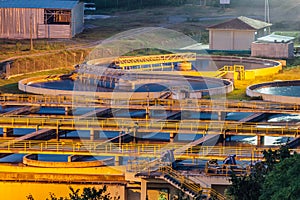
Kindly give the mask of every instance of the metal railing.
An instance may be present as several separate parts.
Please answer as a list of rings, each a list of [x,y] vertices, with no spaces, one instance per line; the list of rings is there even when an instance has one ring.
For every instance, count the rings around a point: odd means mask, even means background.
[[[130,108],[145,109],[145,106],[150,105],[151,109],[178,110],[203,111],[224,111],[228,112],[232,111],[249,112],[280,113],[300,113],[300,105],[283,103],[277,103],[261,101],[240,101],[230,100],[222,101],[216,100],[194,99],[175,100],[173,99],[150,99],[149,101],[146,99],[135,100],[121,99],[110,99],[82,96],[58,96],[26,95],[20,95],[2,94],[0,97],[0,102],[4,105],[14,105],[35,104],[51,106],[74,107],[86,106],[114,108]]]
[[[206,163],[205,169],[205,173],[206,175],[221,176],[230,176],[234,173],[238,176],[244,175],[246,174],[250,174],[251,168],[250,170],[250,166],[245,166],[247,167],[237,164],[238,165],[233,165],[223,164],[218,167],[209,167]]]
[[[300,130],[297,125],[285,123],[251,123],[228,121],[213,121],[191,120],[183,120],[179,121],[175,120],[162,120],[158,121],[154,119],[144,120],[146,119],[111,118],[94,118],[66,117],[32,117],[24,115],[26,116],[4,116],[0,118],[0,127],[11,128],[27,128],[40,129],[44,128],[62,130],[92,130],[111,131],[115,130],[119,131],[124,129],[124,127],[132,127],[137,126],[140,133],[155,132],[171,132],[181,134],[181,133],[188,134],[203,134],[203,130],[209,134],[243,135],[254,136],[272,136],[295,137],[299,135]]]
[[[114,64],[121,67],[121,68],[133,66],[144,65],[155,64],[168,63],[175,62],[192,61],[196,60],[196,53],[179,53],[177,54],[167,54],[159,55],[141,56],[121,57],[117,58],[114,62],[116,63]]]
[[[199,183],[195,183],[194,181],[183,175],[178,171],[175,170],[168,166],[162,166],[164,167],[160,167],[159,170],[163,175],[168,175],[174,179],[178,180],[180,184],[179,188],[180,187],[185,193],[186,189],[187,189],[194,192],[195,195],[199,195],[204,194],[208,196],[212,196],[216,197],[220,200],[224,200],[226,199],[223,195],[219,193],[215,190],[211,188],[205,188],[201,187]]]
[[[148,158],[157,158],[167,149],[177,149],[183,146],[185,144],[175,144],[171,145],[157,144],[139,144],[129,143],[123,144],[86,141],[50,141],[28,140],[21,141],[9,140],[0,140],[0,153],[22,153],[27,154],[31,153],[36,154],[65,154],[88,155],[96,155],[119,156],[119,155],[126,156],[136,156]],[[269,148],[241,147],[199,146],[194,146],[183,152],[174,152],[175,158],[180,159],[196,158],[209,159],[215,158],[224,159],[230,154],[235,154],[238,160],[259,160],[263,158],[262,151]],[[290,151],[300,152],[300,149],[293,149]]]

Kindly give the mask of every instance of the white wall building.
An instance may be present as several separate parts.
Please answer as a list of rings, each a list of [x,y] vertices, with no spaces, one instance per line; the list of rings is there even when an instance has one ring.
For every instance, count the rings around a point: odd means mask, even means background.
[[[253,19],[246,17],[242,16],[237,18],[226,21],[222,23],[211,26],[208,27],[209,33],[209,48],[212,50],[248,50],[251,48],[251,44],[255,41],[257,37],[265,36],[268,32],[268,28],[271,24],[258,20]]]

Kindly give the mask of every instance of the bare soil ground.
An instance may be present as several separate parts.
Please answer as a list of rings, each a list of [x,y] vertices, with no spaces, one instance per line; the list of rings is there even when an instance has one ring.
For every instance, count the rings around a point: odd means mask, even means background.
[[[168,6],[127,11],[119,10],[112,10],[108,11],[98,10],[96,14],[107,14],[111,16],[110,18],[100,17],[85,19],[86,29],[72,40],[36,40],[35,43],[36,52],[31,52],[34,53],[69,48],[72,46],[80,45],[105,39],[117,33],[127,30],[136,28],[153,26],[156,27],[163,27],[175,30],[190,35],[198,35],[195,39],[203,43],[208,43],[208,32],[205,30],[207,26],[221,22],[241,15],[264,20],[264,0],[232,0],[232,5],[225,8],[208,6],[204,7],[194,3],[178,6]],[[284,1],[278,0],[270,0],[270,19],[273,24],[272,31],[292,31],[293,35],[300,36],[300,0],[288,0]],[[24,40],[20,41],[9,41],[0,39],[0,59],[2,59],[17,55],[25,55],[30,54],[29,47],[29,41]],[[189,1],[192,2],[199,2],[197,1]]]
[[[167,6],[167,7],[150,8],[137,10],[125,11],[116,11],[109,13],[112,17],[104,19],[99,18],[91,20],[86,20],[87,29],[81,34],[77,38],[78,41],[87,39],[90,40],[100,40],[108,37],[116,33],[135,28],[153,26],[157,27],[158,26],[168,28],[182,32],[186,34],[194,34],[198,32],[204,31],[207,26],[221,22],[241,15],[251,17],[258,19],[264,20],[264,0],[240,0],[238,1],[232,1],[232,5],[224,9],[219,7],[213,7],[209,6],[205,7],[195,4],[187,4],[182,6],[176,7]],[[285,0],[287,1],[271,0],[270,3],[270,19],[273,26],[273,31],[300,31],[300,0]]]
[[[98,17],[85,20],[86,26],[86,30],[71,40],[47,40],[35,41],[35,45],[40,47],[33,52],[28,51],[29,41],[10,41],[0,40],[0,59],[3,59],[14,56],[50,52],[60,49],[79,48],[90,48],[98,42],[120,32],[136,28],[153,26],[156,27],[163,27],[179,31],[189,35],[197,35],[196,39],[204,43],[208,43],[208,32],[205,30],[207,26],[221,22],[241,15],[264,20],[264,0],[232,0],[232,5],[224,9],[219,7],[203,7],[196,4],[188,4],[177,7],[166,6],[166,7],[151,8],[127,11],[118,10],[103,13],[112,16],[108,18]],[[300,0],[270,0],[270,18],[273,25],[272,30],[291,34],[300,37]],[[271,80],[275,79],[299,79],[299,67],[287,69],[282,73],[275,77],[267,77]],[[257,80],[249,82],[239,83],[235,91],[231,94],[229,98],[244,98],[244,91],[246,86],[255,82],[268,81],[264,77],[264,80]],[[1,91],[6,92],[17,85],[14,80],[6,81],[3,80],[0,85],[13,84]],[[97,14],[102,14],[100,9]]]

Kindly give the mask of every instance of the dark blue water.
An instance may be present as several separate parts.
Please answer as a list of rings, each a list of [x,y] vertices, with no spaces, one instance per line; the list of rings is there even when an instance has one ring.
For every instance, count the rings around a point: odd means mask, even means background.
[[[192,142],[193,141],[201,138],[202,137],[204,136],[200,134],[180,134],[176,136],[178,141]]]
[[[35,129],[28,129],[14,128],[14,135],[18,135],[17,136],[21,135],[25,135],[36,131]]]
[[[25,154],[11,154],[13,155],[6,156],[2,158],[0,158],[0,162],[3,163],[9,163],[7,162],[11,163],[15,162],[17,163],[21,163],[23,160],[23,156],[24,158]]]
[[[144,111],[146,110],[144,110],[128,111],[124,110],[117,112],[115,112],[113,111],[117,109],[112,109],[113,115],[113,117],[122,118],[127,117],[131,118],[129,117],[134,118],[140,118],[145,117],[146,112]]]
[[[67,80],[52,81],[36,83],[30,84],[32,86],[36,87],[52,89],[63,90],[73,90],[74,85],[74,81],[70,79],[65,79]]]
[[[65,115],[65,109],[63,108],[57,108],[45,107],[41,107],[39,111],[35,113],[40,114],[52,114],[61,115]]]
[[[6,112],[11,111],[17,109],[14,107],[7,107],[3,109],[2,105],[0,108],[1,108],[0,111],[2,112]]]
[[[77,137],[75,138],[79,137],[83,139],[89,139],[90,135],[90,131],[86,130],[87,131],[83,130],[79,130],[75,131],[72,131],[67,134],[68,137]]]
[[[253,113],[239,112],[230,112],[232,113],[227,113],[226,118],[225,116],[225,120],[236,121],[238,121],[251,115]]]
[[[87,91],[105,91],[105,88],[99,87],[95,90],[95,87],[88,87],[76,81],[76,83],[72,80],[69,79],[65,80],[54,81],[35,83],[31,84],[31,86],[43,88],[62,90]],[[211,88],[220,87],[224,86],[222,81],[217,81],[213,82],[209,81],[192,81],[188,82],[187,80],[183,80],[183,82],[182,86],[187,86],[191,88],[189,89],[196,90],[201,90]],[[141,86],[135,89],[135,92],[157,92],[166,90],[168,88],[164,85],[163,85],[152,83],[154,84],[144,84]]]
[[[164,140],[169,140],[169,134],[161,133],[145,133],[140,137],[145,138],[146,138],[154,140],[159,140],[157,139]],[[76,130],[78,131],[72,131],[67,134],[67,137],[77,138],[86,139],[90,139],[90,131]],[[104,140],[113,138],[119,136],[120,132],[116,131],[110,131],[112,132],[104,131],[100,131],[99,133],[100,139],[104,139]],[[126,131],[126,128],[124,128],[124,131]]]
[[[153,83],[155,84],[145,84],[139,87],[134,90],[136,92],[147,92],[149,91],[154,92],[158,92],[163,91],[167,89],[167,87],[163,85],[157,84]]]
[[[110,158],[111,158],[113,157],[105,156],[86,156],[79,160],[80,161],[89,161],[102,160]]]
[[[244,61],[229,61],[231,60],[223,61],[217,61],[201,59],[199,59],[195,61],[197,62],[192,62],[195,67],[196,70],[199,71],[215,71],[220,68],[224,67],[226,65],[232,66],[233,65],[242,65],[246,68],[244,69],[253,69],[265,67],[270,67],[273,65],[269,63],[256,63]]]
[[[89,112],[97,110],[95,108],[91,108],[85,107],[87,108],[81,108],[80,107],[76,108],[76,109],[72,111],[72,113],[74,116],[78,116],[83,115]]]
[[[220,81],[215,82],[207,81],[204,81],[206,80],[200,82],[194,81],[183,81],[181,85],[183,87],[188,87],[192,90],[202,90],[212,88],[220,87],[224,86],[222,82]],[[167,89],[168,89],[165,85],[155,84],[144,84],[135,90],[135,92],[148,92],[146,91],[155,92],[163,91]],[[166,85],[168,85],[167,82]]]
[[[184,111],[181,111],[181,115],[177,116],[175,116],[176,118],[174,119],[182,120],[218,120],[218,115],[217,113],[203,112]],[[178,114],[178,112],[161,111],[157,110],[157,111],[152,110],[150,114],[150,118],[161,119],[161,120],[165,119],[169,119],[171,120],[174,118],[171,117],[175,115],[173,114]],[[231,118],[233,117],[228,117],[228,120],[235,120]],[[238,120],[243,117],[240,117],[236,116],[237,120]]]
[[[15,110],[19,108],[22,108],[20,107],[8,107],[2,108],[4,107],[0,106],[0,113],[10,112],[11,111]]]
[[[261,63],[248,62],[250,61],[236,60],[233,61],[229,60],[224,61],[218,60],[206,59],[202,58],[204,59],[198,59],[195,61],[190,61],[192,65],[194,70],[199,71],[215,71],[220,68],[224,67],[226,65],[242,65],[247,69],[255,69],[265,67],[269,67],[273,66],[273,64],[265,62],[266,63],[260,62]],[[151,65],[154,67],[158,67],[157,69],[153,69],[153,71],[161,71],[161,64],[155,64]],[[149,71],[152,70],[150,65],[143,65],[143,68],[149,68]],[[178,63],[174,61],[175,70],[178,70]],[[171,68],[164,68],[163,71],[170,71],[173,69]],[[139,66],[133,66],[130,68],[134,69],[138,69],[141,67]],[[164,63],[164,66],[171,66],[171,63]]]
[[[192,112],[186,111],[188,112],[182,112],[182,118],[180,119],[192,119],[209,120],[218,120],[218,114],[214,113],[204,112],[198,113],[200,112]]]
[[[265,87],[254,90],[256,91],[264,94],[268,94],[284,96],[300,97],[300,85],[298,86],[287,86],[271,87]]]
[[[68,160],[68,156],[71,156],[69,155],[52,155],[46,154],[48,155],[39,154],[38,156],[38,160],[41,161],[45,161],[52,162],[50,161],[59,162],[67,162]]]
[[[14,128],[13,133],[13,135],[19,136],[28,134],[33,132],[37,130],[33,129],[28,129]],[[0,134],[3,134],[3,128],[0,128]]]

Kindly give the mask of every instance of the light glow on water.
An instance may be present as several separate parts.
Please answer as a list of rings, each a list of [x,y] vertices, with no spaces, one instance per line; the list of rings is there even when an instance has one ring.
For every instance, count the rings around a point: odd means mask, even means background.
[[[281,137],[265,136],[264,137],[264,145],[268,146],[281,145],[282,145],[282,144],[287,142],[287,138]],[[247,137],[242,139],[241,142],[243,142],[253,145],[258,145],[257,142],[257,137],[255,136],[253,137]]]
[[[276,95],[285,96],[300,97],[300,85],[297,85],[293,86],[281,86],[277,87],[273,86],[268,87],[264,87],[256,89],[254,91],[265,94],[269,94]]]
[[[274,115],[270,117],[267,121],[268,122],[300,122],[300,115],[296,115],[282,114],[276,114],[278,115]]]

